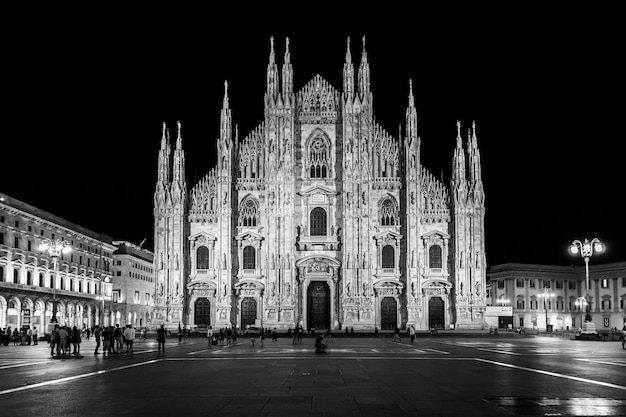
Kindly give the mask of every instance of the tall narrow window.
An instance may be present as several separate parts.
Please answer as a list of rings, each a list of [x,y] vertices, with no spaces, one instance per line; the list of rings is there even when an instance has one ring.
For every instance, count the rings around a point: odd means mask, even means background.
[[[440,246],[438,245],[432,245],[429,249],[429,267],[432,268],[442,268],[442,251]]]
[[[253,227],[257,226],[258,222],[258,210],[256,202],[253,198],[246,198],[242,203],[240,207],[239,216],[239,225],[246,227]]]
[[[203,246],[202,246],[198,248],[197,253],[197,269],[208,269],[209,267],[209,251],[207,247]]]
[[[45,287],[44,276],[41,272],[39,275],[39,281],[38,285],[41,287]]]
[[[2,266],[0,266],[0,281],[4,281],[4,267]]]
[[[379,205],[380,223],[383,226],[393,226],[399,224],[398,209],[397,205],[394,199],[390,197],[386,197],[380,201]]]
[[[310,145],[309,150],[310,176],[312,178],[326,178],[328,174],[329,158],[329,150],[324,139],[319,137],[313,139]]]
[[[27,285],[31,285],[33,284],[32,279],[32,273],[31,271],[27,271]]]
[[[317,207],[312,210],[310,216],[311,236],[327,236],[327,223],[326,212],[323,208]]]
[[[19,273],[17,269],[14,269],[13,272],[13,281],[15,284],[19,284]]]
[[[255,249],[251,246],[246,246],[243,250],[243,269],[245,269],[252,270],[256,268],[256,253]]]
[[[382,268],[394,268],[395,266],[395,252],[394,248],[390,245],[387,245],[382,248]]]

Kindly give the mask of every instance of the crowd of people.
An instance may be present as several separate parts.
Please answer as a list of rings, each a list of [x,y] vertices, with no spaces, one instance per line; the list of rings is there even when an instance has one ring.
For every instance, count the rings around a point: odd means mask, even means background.
[[[21,329],[15,328],[12,329],[9,325],[7,328],[0,328],[0,346],[8,346],[12,342],[14,346],[17,345],[37,345],[38,343],[39,334],[38,330],[36,326]]]

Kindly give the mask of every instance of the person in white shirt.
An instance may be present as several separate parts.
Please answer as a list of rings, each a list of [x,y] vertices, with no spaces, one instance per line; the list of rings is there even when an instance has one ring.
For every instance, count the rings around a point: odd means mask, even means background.
[[[123,336],[125,341],[126,347],[126,353],[129,353],[134,354],[133,347],[135,336],[135,331],[133,327],[129,324],[127,324],[125,330],[124,328]]]
[[[207,330],[208,346],[210,349],[211,347],[213,335],[213,331],[212,326],[209,325]]]

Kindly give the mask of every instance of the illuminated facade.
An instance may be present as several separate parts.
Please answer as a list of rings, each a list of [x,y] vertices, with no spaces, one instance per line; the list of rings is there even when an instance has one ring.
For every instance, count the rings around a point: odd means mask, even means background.
[[[100,284],[106,277],[112,278],[111,269],[112,253],[116,248],[111,243],[110,237],[92,231],[6,195],[0,193],[0,327],[19,328],[37,326],[39,334],[43,334],[53,314],[53,298],[57,301],[57,323],[80,327],[98,325],[101,316]],[[73,251],[58,258],[58,268],[56,274],[50,255],[37,249],[44,238],[55,240],[61,239],[70,243]]]
[[[343,69],[343,88],[340,92],[318,74],[297,92],[294,88],[288,40],[280,73],[276,62],[273,38],[267,68],[264,120],[241,141],[233,124],[226,82],[217,143],[217,164],[196,184],[187,188],[180,123],[173,153],[167,126],[163,127],[154,200],[155,320],[171,324],[181,321],[188,326],[293,328],[296,324],[319,329],[389,330],[413,324],[418,330],[434,327],[483,328],[486,302],[485,211],[480,157],[474,125],[463,139],[459,122],[449,187],[422,166],[412,83],[409,87],[404,129],[396,138],[376,122],[365,41],[358,66],[353,65],[349,39]]]
[[[585,288],[586,280],[584,267],[525,264],[503,264],[491,267],[488,272],[491,300],[492,305],[499,304],[497,300],[509,300],[506,304],[512,307],[514,327],[545,329],[548,324],[555,330],[577,329],[583,324],[585,308],[583,301],[586,294]],[[590,265],[590,295],[592,320],[597,330],[617,327],[620,331],[626,323],[626,262]],[[555,296],[543,300],[540,295],[546,292]]]

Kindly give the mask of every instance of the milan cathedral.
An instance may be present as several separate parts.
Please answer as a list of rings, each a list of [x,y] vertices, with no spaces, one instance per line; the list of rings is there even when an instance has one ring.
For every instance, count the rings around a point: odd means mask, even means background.
[[[226,82],[217,141],[217,164],[199,182],[188,189],[180,122],[173,149],[167,125],[163,126],[154,203],[155,321],[174,326],[179,323],[187,327],[275,328],[285,330],[300,324],[306,329],[392,330],[413,325],[415,329],[444,328],[470,329],[483,327],[486,304],[485,209],[480,157],[475,125],[468,129],[464,139],[459,121],[449,187],[422,166],[415,103],[410,79],[404,129],[395,137],[378,124],[374,115],[365,38],[358,67],[353,62],[348,38],[340,92],[318,74],[296,92],[288,38],[280,72],[271,38],[263,121],[241,141],[233,124]]]

